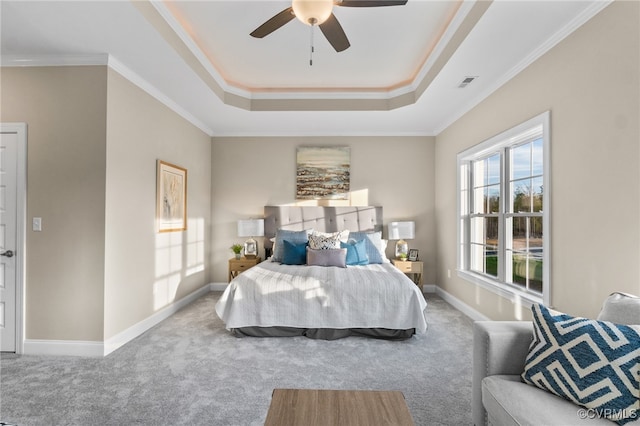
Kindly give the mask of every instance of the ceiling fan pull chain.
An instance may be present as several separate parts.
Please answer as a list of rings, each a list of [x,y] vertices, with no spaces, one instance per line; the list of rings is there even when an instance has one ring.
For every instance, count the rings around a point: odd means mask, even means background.
[[[310,58],[309,65],[312,66],[313,64],[314,43],[314,25],[311,25],[310,28],[311,28],[310,33]]]

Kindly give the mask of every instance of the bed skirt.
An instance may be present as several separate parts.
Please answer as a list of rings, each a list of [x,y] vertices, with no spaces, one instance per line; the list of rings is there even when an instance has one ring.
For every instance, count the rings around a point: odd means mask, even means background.
[[[315,328],[274,327],[243,327],[241,328],[230,329],[231,333],[237,337],[287,337],[304,336],[313,339],[330,340],[334,340],[352,336],[356,336],[374,338],[389,340],[405,340],[411,338],[415,333],[415,328],[398,330],[381,328],[365,328],[343,329]]]

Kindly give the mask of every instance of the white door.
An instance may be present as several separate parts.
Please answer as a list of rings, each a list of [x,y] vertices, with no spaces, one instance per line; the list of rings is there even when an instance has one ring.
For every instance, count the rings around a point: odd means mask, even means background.
[[[16,285],[17,267],[16,258],[21,254],[16,252],[17,242],[17,183],[18,149],[19,137],[17,133],[1,133],[0,134],[0,352],[16,352],[16,332],[17,328],[16,307],[17,303],[16,296]]]

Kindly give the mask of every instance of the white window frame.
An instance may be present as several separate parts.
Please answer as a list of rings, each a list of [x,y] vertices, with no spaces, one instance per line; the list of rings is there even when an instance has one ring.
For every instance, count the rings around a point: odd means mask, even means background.
[[[459,277],[517,303],[527,306],[536,303],[542,303],[551,307],[551,230],[550,226],[551,202],[550,121],[550,111],[541,114],[464,151],[457,154],[457,273]],[[506,148],[519,145],[531,137],[532,131],[536,134],[541,130],[543,142],[543,230],[543,277],[542,296],[520,289],[516,286],[506,283],[500,273],[497,279],[490,276],[472,271],[469,266],[470,246],[470,216],[462,210],[470,207],[473,189],[469,187],[470,177],[470,163],[474,160],[479,160]],[[504,223],[507,216],[508,190],[509,181],[506,171],[506,156],[501,154],[501,180],[499,240],[499,264],[504,264],[505,246]],[[467,188],[466,198],[463,202],[462,187]]]

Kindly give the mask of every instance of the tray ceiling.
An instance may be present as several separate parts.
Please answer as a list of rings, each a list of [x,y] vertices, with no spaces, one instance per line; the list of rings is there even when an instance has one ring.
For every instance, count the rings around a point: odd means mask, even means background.
[[[334,11],[352,45],[341,53],[335,52],[318,29],[314,33],[313,67],[309,65],[311,29],[295,19],[263,39],[250,38],[249,33],[272,16],[291,5],[288,1],[261,0],[137,1],[1,1],[0,51],[3,66],[70,65],[107,64],[211,135],[435,135],[605,7],[609,1],[455,1],[409,0],[405,6],[370,8],[334,7]],[[463,89],[458,86],[466,77],[477,77]]]

